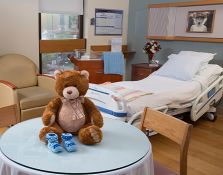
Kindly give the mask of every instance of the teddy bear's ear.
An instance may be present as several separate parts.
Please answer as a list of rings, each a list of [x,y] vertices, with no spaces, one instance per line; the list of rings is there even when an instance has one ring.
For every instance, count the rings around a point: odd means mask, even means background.
[[[88,80],[89,78],[89,72],[85,70],[83,70],[79,73],[82,75],[84,75]]]
[[[63,72],[60,70],[56,70],[54,73],[54,77],[57,78],[57,76],[61,74]]]

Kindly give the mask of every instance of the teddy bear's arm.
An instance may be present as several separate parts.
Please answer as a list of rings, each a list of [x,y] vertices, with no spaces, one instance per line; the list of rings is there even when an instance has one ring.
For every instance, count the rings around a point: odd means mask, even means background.
[[[84,100],[84,107],[89,117],[92,118],[93,124],[101,128],[103,125],[103,118],[101,114],[92,101],[89,101],[91,100],[85,97]]]
[[[59,97],[55,97],[57,98],[52,99],[48,104],[43,113],[42,120],[44,125],[47,126],[52,125],[54,123],[55,119],[55,118],[60,107],[62,103],[60,98]]]

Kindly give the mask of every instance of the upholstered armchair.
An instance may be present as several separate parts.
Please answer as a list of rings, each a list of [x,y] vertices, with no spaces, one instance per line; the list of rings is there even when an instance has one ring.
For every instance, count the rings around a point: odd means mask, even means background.
[[[14,54],[7,54],[0,57],[0,109],[12,105],[16,106],[17,122],[23,121],[29,119],[36,117],[40,117],[42,114],[44,109],[47,104],[56,94],[54,89],[55,79],[48,76],[38,75],[37,67],[30,59],[22,55]]]

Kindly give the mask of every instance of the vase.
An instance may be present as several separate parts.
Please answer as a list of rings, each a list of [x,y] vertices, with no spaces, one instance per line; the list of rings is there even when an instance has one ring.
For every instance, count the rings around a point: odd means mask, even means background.
[[[154,55],[155,54],[148,54],[148,62],[150,65],[153,61],[152,62]]]

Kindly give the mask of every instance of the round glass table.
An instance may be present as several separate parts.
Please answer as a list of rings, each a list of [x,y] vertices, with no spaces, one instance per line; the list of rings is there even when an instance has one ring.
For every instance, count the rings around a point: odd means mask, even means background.
[[[107,174],[130,174],[134,171],[139,172],[143,172],[143,175],[153,175],[153,166],[151,149],[151,145],[147,137],[139,130],[133,126],[123,122],[111,119],[104,118],[104,125],[102,129],[103,133],[103,138],[102,142],[96,145],[84,145],[79,142],[76,136],[74,138],[77,144],[77,151],[73,152],[62,151],[61,153],[53,153],[48,149],[46,145],[39,140],[38,135],[40,130],[43,126],[41,118],[37,118],[23,122],[16,125],[7,130],[2,136],[0,142],[0,147],[1,151],[0,156],[0,174],[3,173],[7,175],[7,168],[12,172],[13,170],[19,173],[30,174]]]

